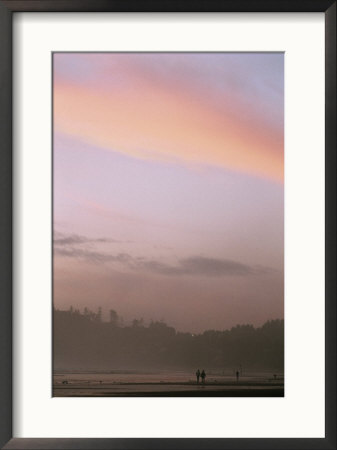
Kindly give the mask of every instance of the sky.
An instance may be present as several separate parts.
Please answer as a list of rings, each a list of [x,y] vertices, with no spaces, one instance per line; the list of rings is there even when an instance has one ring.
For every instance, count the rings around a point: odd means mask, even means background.
[[[95,311],[102,306],[104,319],[112,308],[129,324],[133,319],[162,320],[180,331],[201,332],[208,329],[226,329],[246,322],[258,326],[271,319],[283,318],[283,268],[284,246],[283,234],[284,106],[283,53],[54,53],[53,83],[54,231],[54,307],[63,309],[87,307]]]

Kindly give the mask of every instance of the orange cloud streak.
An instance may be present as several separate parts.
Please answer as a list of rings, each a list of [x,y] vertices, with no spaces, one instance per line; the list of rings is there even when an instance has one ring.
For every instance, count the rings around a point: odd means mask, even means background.
[[[55,130],[80,138],[95,145],[121,152],[138,158],[167,161],[177,161],[187,164],[208,164],[268,178],[283,183],[283,138],[259,124],[252,118],[251,122],[238,120],[231,112],[235,105],[228,104],[228,112],[218,111],[206,102],[201,102],[198,97],[169,86],[165,87],[143,81],[141,89],[101,86],[95,88],[58,81],[54,87],[54,118]]]

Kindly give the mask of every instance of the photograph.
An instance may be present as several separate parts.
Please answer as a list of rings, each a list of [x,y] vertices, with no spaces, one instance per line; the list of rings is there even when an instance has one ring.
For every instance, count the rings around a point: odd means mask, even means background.
[[[336,449],[336,1],[304,0],[179,2],[80,0],[0,0],[0,199],[2,214],[0,241],[0,449],[168,450]]]
[[[52,57],[52,231],[53,235],[52,290],[52,397],[284,397],[284,52],[53,52]]]

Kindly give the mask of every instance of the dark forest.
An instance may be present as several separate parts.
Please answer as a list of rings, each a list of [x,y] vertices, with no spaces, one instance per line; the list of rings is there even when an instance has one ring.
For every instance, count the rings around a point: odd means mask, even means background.
[[[199,367],[230,372],[240,367],[247,371],[284,371],[284,320],[272,320],[257,328],[252,325],[238,325],[228,330],[208,330],[199,335],[186,332],[179,332],[162,321],[152,321],[146,326],[142,319],[136,319],[129,325],[125,326],[115,311],[110,310],[110,322],[102,321],[100,309],[97,314],[85,308],[83,312],[71,308],[67,311],[53,309],[53,329],[54,370],[173,370],[188,370]]]

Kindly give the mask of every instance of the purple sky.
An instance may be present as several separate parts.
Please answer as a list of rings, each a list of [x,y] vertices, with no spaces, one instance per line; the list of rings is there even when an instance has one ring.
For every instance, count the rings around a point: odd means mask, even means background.
[[[86,307],[95,310],[101,305],[107,316],[109,309],[114,309],[127,321],[142,317],[145,321],[162,319],[179,330],[197,332],[212,328],[224,329],[239,323],[260,324],[269,319],[283,317],[283,54],[62,54],[54,55],[54,303],[57,308]]]

